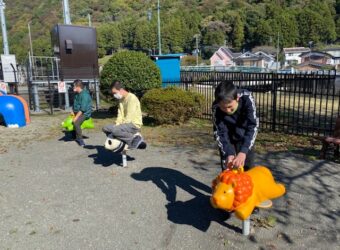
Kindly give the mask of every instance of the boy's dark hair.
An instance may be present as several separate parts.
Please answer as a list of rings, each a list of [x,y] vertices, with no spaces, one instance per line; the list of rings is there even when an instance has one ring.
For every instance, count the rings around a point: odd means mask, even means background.
[[[82,81],[78,79],[76,80],[75,80],[73,84],[74,84],[75,87],[81,87],[79,88],[84,89],[84,85]]]
[[[238,95],[236,86],[234,85],[232,81],[227,80],[220,83],[215,90],[215,100],[217,103],[223,101],[227,102],[228,103],[234,100],[236,100]]]
[[[124,86],[120,81],[116,80],[114,81],[113,81],[111,85],[111,89],[114,88],[118,90],[125,88],[124,87]]]

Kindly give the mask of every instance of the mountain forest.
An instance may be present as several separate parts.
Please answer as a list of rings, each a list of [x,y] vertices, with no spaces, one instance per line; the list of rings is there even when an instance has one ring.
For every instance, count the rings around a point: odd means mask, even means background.
[[[196,48],[196,38],[203,57],[207,58],[220,46],[226,45],[239,51],[251,49],[258,46],[284,47],[299,46],[308,46],[312,40],[313,46],[320,47],[332,45],[340,43],[340,0],[181,0],[160,0],[160,8],[162,47],[163,53],[177,53],[181,52],[190,53]],[[97,27],[99,54],[100,58],[122,49],[130,49],[148,52],[157,53],[157,0],[69,0],[72,24],[77,25],[89,25],[88,16],[91,16],[92,26]],[[6,13],[10,52],[16,54],[19,62],[23,62],[27,58],[29,47],[28,24],[30,24],[33,42],[34,56],[51,56],[50,31],[55,24],[63,22],[62,0],[32,0],[28,1],[16,0],[6,1]]]

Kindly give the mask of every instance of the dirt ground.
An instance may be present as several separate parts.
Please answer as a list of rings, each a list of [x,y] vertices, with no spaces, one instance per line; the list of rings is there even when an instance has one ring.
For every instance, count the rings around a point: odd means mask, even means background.
[[[274,207],[269,210],[261,210],[259,214],[252,216],[252,234],[246,238],[240,233],[241,223],[232,215],[214,209],[209,205],[210,183],[219,171],[219,161],[211,136],[210,127],[197,121],[178,127],[144,127],[143,134],[151,146],[146,151],[129,151],[128,168],[121,168],[121,157],[105,150],[103,146],[106,137],[100,132],[101,126],[113,120],[108,116],[95,116],[96,130],[85,132],[87,147],[81,148],[65,138],[60,128],[61,121],[65,118],[65,113],[54,116],[33,116],[31,125],[21,129],[8,129],[0,126],[1,139],[0,170],[0,249],[338,249],[339,240],[340,189],[339,164],[315,159],[306,154],[305,142],[295,137],[276,138],[271,135],[263,135],[259,140],[260,152],[257,156],[256,163],[270,167],[277,180],[284,183],[288,193],[283,197],[274,201]],[[290,149],[286,144],[294,144]]]

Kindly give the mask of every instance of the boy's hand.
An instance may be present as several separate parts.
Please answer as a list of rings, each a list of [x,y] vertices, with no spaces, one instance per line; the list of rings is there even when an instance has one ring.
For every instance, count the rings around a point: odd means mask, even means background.
[[[227,163],[233,162],[233,161],[235,157],[234,155],[229,155],[227,158]]]
[[[238,154],[233,160],[233,165],[239,168],[240,167],[244,166],[246,157],[246,154],[241,152],[241,153]]]
[[[233,166],[233,161],[235,158],[235,156],[233,155],[229,155],[227,158],[225,163],[227,168],[232,168]]]

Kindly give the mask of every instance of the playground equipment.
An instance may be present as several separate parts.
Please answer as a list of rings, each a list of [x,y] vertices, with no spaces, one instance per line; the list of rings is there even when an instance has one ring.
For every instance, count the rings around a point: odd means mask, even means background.
[[[243,167],[237,170],[229,169],[225,170],[214,179],[212,185],[212,191],[211,203],[214,208],[218,208],[230,212],[234,211],[237,218],[243,221],[243,233],[247,236],[249,234],[250,224],[249,218],[255,207],[271,207],[272,203],[270,200],[280,197],[285,193],[285,189],[284,185],[276,183],[269,169],[262,166],[257,166],[248,171],[243,172]]]
[[[74,117],[73,115],[69,115],[61,124],[62,128],[63,128],[67,131],[70,132],[75,130],[73,123],[73,119]],[[81,128],[82,129],[92,129],[94,128],[94,124],[92,118],[89,118],[82,123]]]
[[[21,97],[12,95],[5,95],[1,93],[0,94],[0,116],[2,116],[5,126],[15,128],[22,127],[26,126],[26,124],[30,123],[30,119],[28,105],[26,101]]]

